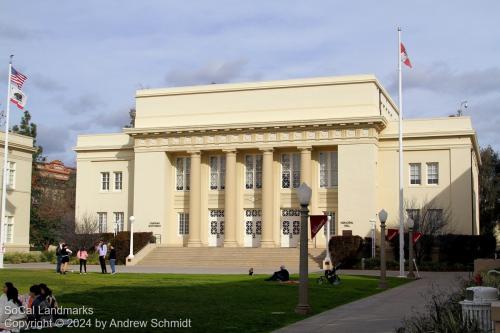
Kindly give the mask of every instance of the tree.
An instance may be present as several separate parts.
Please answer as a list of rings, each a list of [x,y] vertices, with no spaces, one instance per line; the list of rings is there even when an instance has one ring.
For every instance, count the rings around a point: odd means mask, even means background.
[[[135,108],[131,108],[130,110],[129,108],[129,118],[130,116],[129,124],[124,126],[126,127],[124,128],[134,128],[135,126],[136,110]]]
[[[101,239],[101,235],[98,231],[98,223],[97,219],[95,215],[90,213],[84,213],[75,220],[75,219],[67,221],[64,228],[63,235],[65,242],[69,244],[74,247],[90,249],[92,247]]]
[[[493,234],[496,226],[500,219],[500,161],[498,152],[495,152],[491,145],[485,148],[482,148],[480,153],[482,164],[479,169],[479,178],[480,226],[481,234]]]
[[[24,111],[23,116],[19,125],[14,125],[12,128],[12,132],[15,133],[31,137],[33,138],[33,144],[36,150],[33,154],[33,161],[45,161],[46,158],[42,156],[43,152],[43,147],[37,144],[37,125],[31,121],[31,116],[28,110]]]

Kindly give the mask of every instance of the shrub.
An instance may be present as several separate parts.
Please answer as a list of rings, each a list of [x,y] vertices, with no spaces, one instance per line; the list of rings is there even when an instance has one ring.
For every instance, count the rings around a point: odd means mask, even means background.
[[[102,234],[101,238],[106,241],[111,243],[115,247],[117,254],[117,263],[125,263],[126,258],[129,254],[130,248],[130,232],[118,232],[115,238],[114,233],[110,233]],[[134,234],[134,248],[133,250],[134,254],[141,250],[143,248],[149,243],[154,242],[154,238],[152,232],[138,232]]]
[[[342,267],[345,268],[351,267],[355,264],[361,253],[362,247],[362,238],[359,236],[332,236],[329,242],[329,249],[332,256],[332,260],[336,263],[342,263]]]
[[[473,263],[474,259],[479,258],[489,258],[494,255],[496,247],[496,238],[492,235],[481,235],[477,236],[465,235],[458,235],[448,234],[446,235],[441,235],[437,237],[437,241],[439,248],[439,260],[456,263],[464,263],[466,264]]]

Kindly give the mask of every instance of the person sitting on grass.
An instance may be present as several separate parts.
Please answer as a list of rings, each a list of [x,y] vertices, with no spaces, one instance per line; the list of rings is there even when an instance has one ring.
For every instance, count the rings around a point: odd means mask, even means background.
[[[42,297],[43,297],[48,304],[50,308],[57,308],[58,306],[57,300],[56,299],[52,292],[52,290],[45,284],[43,283],[39,284],[39,285]]]
[[[0,328],[1,332],[10,332],[15,333],[20,332],[20,327],[25,327],[26,315],[24,309],[20,300],[18,296],[18,290],[13,287],[7,289],[6,293],[6,297],[7,301],[4,306],[0,308]],[[8,309],[10,311],[5,311]]]
[[[1,296],[0,297],[0,307],[4,307],[8,300],[7,297],[8,290],[14,288],[14,285],[10,282],[5,282],[3,289],[3,292]]]
[[[41,289],[39,285],[34,285],[30,287],[30,300],[28,304],[31,310],[28,314],[28,320],[30,321],[49,320],[51,319],[49,315],[46,314],[49,307],[49,304],[41,293]]]
[[[279,271],[275,272],[274,273],[271,277],[268,278],[264,281],[289,281],[289,273],[286,269],[284,265],[281,265]]]

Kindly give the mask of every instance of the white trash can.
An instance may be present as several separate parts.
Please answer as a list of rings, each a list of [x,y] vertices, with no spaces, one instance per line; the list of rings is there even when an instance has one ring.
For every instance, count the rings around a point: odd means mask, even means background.
[[[491,319],[491,302],[498,300],[498,289],[491,287],[470,287],[466,289],[466,299],[460,302],[462,309],[462,314],[464,319],[467,320],[475,319],[483,331],[489,332],[493,330],[494,325]]]

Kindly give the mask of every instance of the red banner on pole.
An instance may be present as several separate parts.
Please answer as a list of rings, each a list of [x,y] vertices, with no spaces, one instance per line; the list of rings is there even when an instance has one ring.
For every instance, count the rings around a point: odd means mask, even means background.
[[[393,239],[398,235],[399,231],[398,229],[387,229],[387,234],[386,238],[389,242],[390,241]]]
[[[418,232],[414,232],[413,235],[413,241],[414,245],[422,236],[422,233]]]
[[[315,236],[327,222],[328,216],[326,215],[310,215],[311,234],[311,238],[312,240]]]

